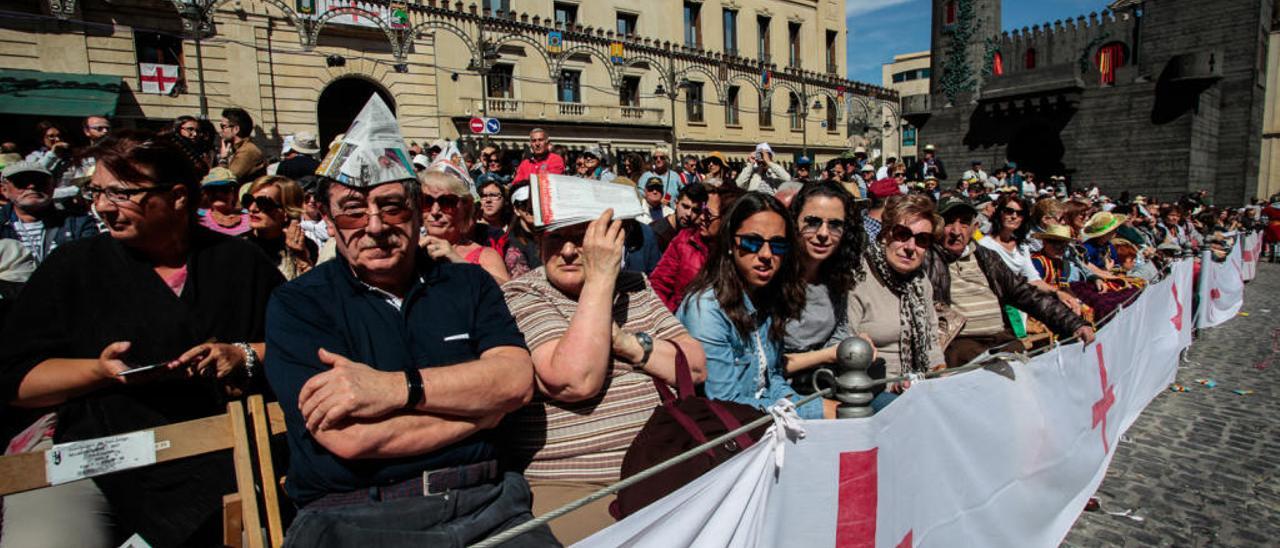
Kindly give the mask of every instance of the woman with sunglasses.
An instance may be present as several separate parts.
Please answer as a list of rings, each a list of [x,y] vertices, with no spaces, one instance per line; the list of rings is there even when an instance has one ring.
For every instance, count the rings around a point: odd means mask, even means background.
[[[862,258],[864,268],[870,272],[862,283],[857,284],[849,296],[848,319],[850,331],[866,334],[885,363],[884,373],[873,371],[873,377],[883,378],[927,371],[945,365],[945,359],[938,338],[938,322],[933,300],[932,284],[921,267],[943,221],[936,214],[932,199],[920,194],[890,197],[883,212],[883,228],[876,239],[867,246]],[[890,384],[872,400],[872,409],[879,411],[910,386],[906,382]]]
[[[247,235],[248,239],[264,251],[275,263],[286,280],[291,280],[308,271],[316,264],[319,250],[315,242],[305,236],[300,223],[302,211],[303,191],[294,181],[282,176],[263,176],[254,181],[241,200],[248,214],[251,232]]]
[[[783,346],[787,323],[801,316],[805,295],[804,281],[800,273],[800,262],[794,252],[798,236],[795,224],[788,212],[776,198],[751,191],[737,201],[727,214],[725,225],[716,238],[705,267],[689,287],[689,298],[680,306],[677,316],[695,339],[702,344],[707,360],[706,395],[713,399],[742,403],[764,410],[781,398],[791,398],[796,394],[785,378]],[[797,409],[801,418],[823,418],[823,402],[815,400]]]
[[[860,223],[849,220],[857,219],[854,198],[838,182],[826,181],[805,186],[792,201],[791,210],[799,225],[800,243],[798,256],[806,288],[806,297],[801,317],[787,323],[784,343],[787,373],[794,374],[821,365],[835,362],[837,345],[850,335],[847,323],[847,294],[864,275],[861,256],[866,244],[866,235]],[[797,389],[805,392],[806,383],[801,382]]]
[[[53,412],[55,419],[31,425],[22,436],[26,450],[39,450],[51,444],[122,434],[224,413],[228,389],[250,387],[261,373],[266,306],[272,291],[285,280],[252,244],[199,228],[195,212],[201,170],[172,137],[122,130],[91,150],[97,161],[95,173],[85,189],[110,232],[60,246],[31,277],[5,321],[6,344],[0,347],[0,387],[5,405],[41,414]],[[233,468],[227,455],[210,454],[112,474],[4,499],[4,546],[112,546],[135,532],[156,546],[220,544],[222,496],[235,488]]]
[[[695,225],[679,232],[672,240],[649,276],[650,284],[670,311],[675,312],[686,295],[686,289],[706,264],[710,249],[722,226],[722,215],[746,192],[735,186],[726,185],[718,187],[706,187],[708,201],[697,215]]]
[[[978,244],[996,252],[1009,269],[1023,277],[1032,285],[1044,291],[1055,291],[1033,267],[1027,242],[1030,228],[1027,218],[1029,211],[1025,201],[1013,194],[1004,194],[997,199],[995,210],[992,217],[992,233],[979,240]]]
[[[475,209],[474,200],[466,182],[456,175],[432,167],[418,175],[422,190],[422,212],[424,233],[420,239],[420,245],[433,259],[478,265],[491,275],[500,286],[511,278],[502,256],[492,248],[477,243],[472,239]]]

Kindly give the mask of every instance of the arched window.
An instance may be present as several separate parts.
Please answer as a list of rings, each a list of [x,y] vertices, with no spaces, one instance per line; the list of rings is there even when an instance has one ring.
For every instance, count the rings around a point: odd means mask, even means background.
[[[1028,48],[1024,55],[1024,65],[1025,69],[1030,70],[1035,68],[1037,59],[1036,58],[1037,53],[1035,48]]]
[[[992,74],[995,76],[1001,76],[1004,72],[1002,55],[1000,51],[996,51],[993,55],[992,62]]]
[[[1127,48],[1123,43],[1117,42],[1111,42],[1099,48],[1095,61],[1098,67],[1100,75],[1100,83],[1103,85],[1115,85],[1115,79],[1116,69],[1125,65],[1127,58]]]

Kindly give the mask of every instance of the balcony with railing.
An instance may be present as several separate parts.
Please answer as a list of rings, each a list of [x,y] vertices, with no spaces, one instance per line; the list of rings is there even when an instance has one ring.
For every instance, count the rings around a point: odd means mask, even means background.
[[[489,97],[487,101],[487,113],[491,116],[499,116],[520,119],[542,119],[641,125],[659,125],[666,124],[664,109],[638,106],[589,104],[585,103],[535,101],[511,98],[497,98]],[[482,99],[477,97],[463,97],[471,109],[464,114],[469,116],[481,114],[484,104]]]

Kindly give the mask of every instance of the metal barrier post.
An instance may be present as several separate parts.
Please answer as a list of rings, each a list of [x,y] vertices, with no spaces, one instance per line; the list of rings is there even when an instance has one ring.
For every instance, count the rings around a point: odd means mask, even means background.
[[[833,397],[841,403],[837,406],[837,418],[863,418],[872,416],[874,412],[870,406],[873,396],[871,392],[872,380],[867,371],[871,364],[874,351],[870,344],[860,337],[849,337],[840,343],[837,349],[837,358]]]

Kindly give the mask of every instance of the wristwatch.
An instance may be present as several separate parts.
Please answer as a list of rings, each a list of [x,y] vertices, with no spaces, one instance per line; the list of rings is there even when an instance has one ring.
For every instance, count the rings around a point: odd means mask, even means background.
[[[637,369],[643,369],[649,360],[654,347],[654,342],[652,338],[649,334],[642,332],[635,332],[634,336],[641,347],[643,351],[642,357],[636,365]]]

